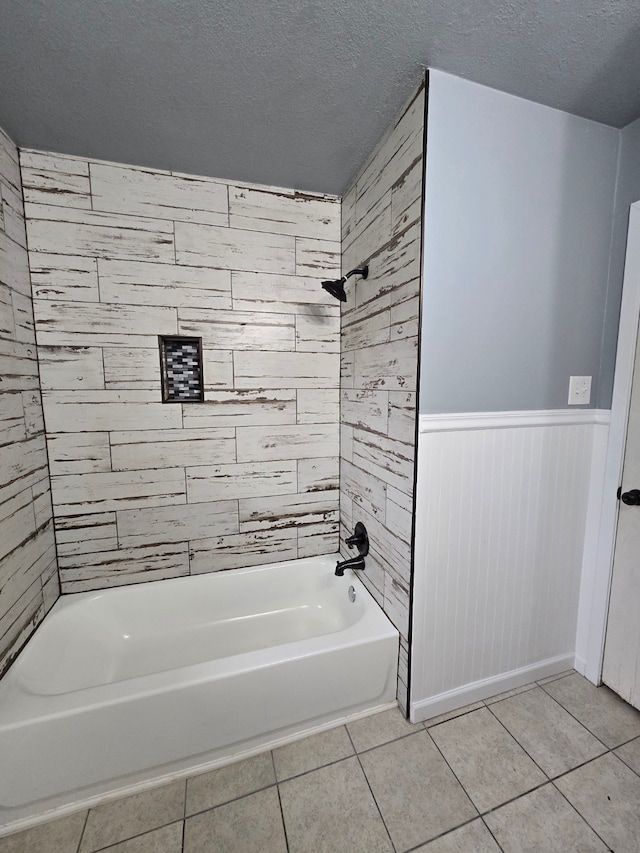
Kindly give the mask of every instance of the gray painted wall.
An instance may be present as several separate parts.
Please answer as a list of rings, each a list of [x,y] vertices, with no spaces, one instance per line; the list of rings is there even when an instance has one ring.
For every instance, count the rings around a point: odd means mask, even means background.
[[[630,204],[640,199],[640,119],[620,131],[620,146],[612,236],[608,294],[603,339],[603,355],[598,403],[602,407],[609,407],[611,403],[620,308]]]
[[[569,375],[593,375],[592,406],[600,401],[599,384],[619,131],[442,73],[430,73],[427,155],[424,294],[420,409],[424,413],[555,409],[567,407]],[[601,368],[610,368],[614,356],[609,340]]]

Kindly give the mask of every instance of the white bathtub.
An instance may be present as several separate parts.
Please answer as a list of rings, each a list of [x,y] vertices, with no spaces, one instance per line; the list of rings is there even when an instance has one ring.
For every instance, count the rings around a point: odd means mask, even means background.
[[[398,634],[353,573],[335,577],[335,555],[60,597],[0,685],[0,827],[28,825],[36,815],[61,813],[110,792],[139,789],[154,780],[170,778],[229,761],[233,757],[293,739],[305,733],[388,706],[395,698]],[[348,594],[351,585],[357,593],[353,603]]]

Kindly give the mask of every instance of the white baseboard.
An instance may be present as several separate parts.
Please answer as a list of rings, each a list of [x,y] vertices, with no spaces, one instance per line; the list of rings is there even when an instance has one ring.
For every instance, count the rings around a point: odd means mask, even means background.
[[[420,722],[457,709],[469,704],[486,699],[498,694],[559,673],[574,667],[576,662],[575,655],[571,653],[541,661],[537,663],[462,686],[442,694],[412,703],[410,709],[410,722]]]

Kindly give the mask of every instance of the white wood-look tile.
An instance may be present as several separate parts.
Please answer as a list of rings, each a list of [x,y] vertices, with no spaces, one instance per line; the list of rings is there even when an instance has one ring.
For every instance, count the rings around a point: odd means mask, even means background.
[[[344,350],[354,350],[390,341],[390,298],[388,293],[362,303],[360,307],[353,308],[343,314],[342,333],[342,346]],[[359,293],[367,286],[368,279],[360,284]]]
[[[69,432],[49,435],[47,439],[49,458],[49,464],[52,475],[65,474],[77,474],[106,472],[111,470],[111,459],[109,443],[109,434],[105,432],[91,432],[77,433]]]
[[[338,424],[297,424],[295,425],[279,425],[238,427],[236,432],[237,452],[237,462],[249,462],[260,463],[270,461],[337,456],[339,444]]]
[[[117,523],[120,546],[124,548],[157,543],[178,542],[237,533],[238,529],[238,506],[235,500],[218,500],[179,506],[170,506],[122,510],[117,511]]]
[[[182,428],[181,406],[177,404],[166,405],[161,403],[159,394],[152,391],[109,390],[105,391],[44,391],[43,402],[48,433],[66,432],[71,424],[74,431],[148,430]]]
[[[98,302],[100,296],[98,286],[97,259],[88,257],[79,257],[30,251],[29,260],[34,299],[47,299],[65,302],[75,301],[88,302]]]
[[[354,381],[355,387],[384,389],[390,391],[416,391],[418,344],[418,337],[363,348],[355,352],[355,372]]]
[[[204,346],[210,349],[218,349],[239,351],[244,350],[261,352],[267,349],[275,351],[291,351],[296,348],[295,319],[293,315],[200,309],[178,308],[178,331],[181,335],[202,337]]]
[[[310,238],[299,238],[295,240],[295,275],[314,277],[322,279],[341,277],[341,251],[340,242],[336,240],[321,240]]]
[[[416,392],[389,391],[388,418],[388,428],[387,433],[389,437],[410,444],[415,443],[417,414],[416,409]]]
[[[297,542],[297,531],[293,528],[281,530],[261,530],[190,541],[190,574],[197,574],[296,559],[298,555]]]
[[[415,223],[394,237],[390,243],[380,248],[370,262],[370,274],[364,285],[356,291],[356,301],[358,305],[362,303],[385,293],[393,294],[400,287],[410,281],[415,282],[416,293],[419,291],[420,267],[421,233],[420,223]]]
[[[339,416],[339,392],[338,388],[317,389],[301,388],[296,391],[297,399],[297,422],[301,424],[337,424]]]
[[[249,311],[264,311],[278,313],[307,313],[313,311],[316,315],[336,318],[339,326],[340,309],[331,296],[322,289],[317,278],[289,275],[234,271],[231,275],[233,305],[234,309]]]
[[[85,390],[99,390],[105,388],[102,351],[99,347],[78,346],[42,345],[38,349],[39,358],[41,383],[43,390],[61,390],[66,389]]]
[[[75,515],[90,512],[105,512],[121,509],[134,509],[140,507],[151,507],[155,510],[160,507],[186,503],[186,494],[183,468],[166,468],[152,471],[141,470],[120,472],[105,472],[52,476],[52,497],[56,516]]]
[[[340,413],[341,423],[352,426],[359,427],[370,431],[387,434],[388,422],[389,392],[370,389],[357,389],[345,388],[341,391],[340,404]]]
[[[176,309],[171,307],[143,306],[133,306],[113,304],[92,304],[76,302],[55,302],[48,300],[34,300],[39,345],[66,346],[150,346],[157,342],[157,335],[175,335],[178,331]]]
[[[297,489],[298,493],[331,490],[337,490],[339,486],[339,456],[297,460]]]
[[[326,522],[338,522],[338,491],[326,491],[324,492],[287,495],[274,497],[243,499],[239,501],[239,510],[240,532],[263,530],[276,530]]]
[[[165,543],[160,550],[157,545],[106,551],[60,558],[60,576],[62,593],[71,593],[184,576],[189,574],[189,560],[187,542]]]
[[[296,339],[295,348],[299,351],[340,353],[340,325],[338,317],[327,316],[321,313],[308,312],[310,313],[296,315],[295,321]]]
[[[173,231],[173,224],[158,220],[128,217],[111,214],[44,205],[26,204],[25,209],[27,220],[27,232],[30,251],[107,258],[160,261],[170,263],[175,261]]]
[[[400,489],[413,480],[413,471],[414,449],[413,444],[406,444],[379,434],[358,429],[354,431],[353,456],[353,462],[364,470],[368,471],[374,476],[386,483]]]
[[[213,350],[205,347],[202,354],[203,360],[203,376],[205,395],[205,400],[209,400],[212,395],[208,392],[214,392],[220,389],[232,389],[234,385],[233,366],[233,354],[231,350]]]
[[[59,206],[81,209],[91,209],[91,200],[88,164],[84,161],[50,155],[32,153],[24,155],[21,159],[21,171],[25,202]]]
[[[197,404],[184,404],[184,425],[186,429],[278,424],[294,424],[296,420],[296,390],[216,390],[206,393],[206,402]]]
[[[139,216],[157,217],[162,219],[228,226],[228,202],[226,185],[209,180],[201,180],[196,177],[186,177],[139,169],[99,163],[90,163],[90,171],[93,208],[97,210]]]
[[[339,199],[334,197],[303,193],[250,188],[239,186],[229,186],[229,210],[231,227],[304,237],[319,238],[335,241],[339,239],[340,208]]]
[[[304,558],[329,554],[336,553],[338,549],[338,533],[337,529],[328,529],[323,532],[312,534],[307,533],[308,528],[304,527],[298,531],[298,558]]]
[[[14,291],[12,295],[12,300],[15,330],[15,341],[27,343],[35,343],[35,337],[33,311],[33,306],[30,297],[26,296]]]
[[[174,466],[202,466],[235,459],[235,430],[231,428],[211,429],[162,429],[143,431],[114,431],[110,435],[112,466],[114,471],[139,470],[170,468]]]
[[[27,437],[31,437],[39,434],[44,433],[44,423],[41,399],[41,391],[35,390],[23,391],[21,394],[22,398],[25,423],[25,428]]]
[[[356,506],[364,509],[373,517],[384,519],[386,503],[386,485],[384,481],[372,475],[367,469],[363,469],[342,457],[340,461],[340,486],[342,493],[348,497]]]
[[[252,497],[263,497],[297,492],[297,476],[296,461],[263,462],[258,466],[254,463],[228,463],[216,465],[207,464],[186,469],[187,500],[189,504],[207,501],[231,500]]]
[[[26,230],[24,216],[23,200],[21,195],[8,184],[0,181],[0,194],[2,218],[2,227],[7,236],[23,248],[26,248]]]
[[[339,355],[331,353],[317,353],[295,352],[288,353],[265,351],[257,358],[254,353],[240,351],[234,354],[234,367],[235,383],[237,388],[337,388],[339,381]]]
[[[176,259],[179,264],[215,266],[223,269],[292,274],[297,274],[295,242],[296,238],[283,235],[263,233],[239,229],[175,222],[175,237]]]
[[[21,391],[12,392],[8,391],[0,393],[0,436],[2,436],[1,444],[5,445],[12,443],[16,443],[26,438],[26,429],[22,395]]]
[[[202,267],[185,267],[174,264],[100,259],[98,265],[101,298],[103,302],[174,307],[210,309],[231,309],[231,273],[227,270]]]
[[[0,229],[0,270],[2,270],[2,279],[4,283],[10,285],[13,291],[27,297],[30,297],[30,280],[27,253],[25,249],[9,237],[4,231]]]
[[[161,386],[160,359],[159,349],[157,345],[152,348],[103,347],[100,351],[104,368],[104,386],[108,389],[135,389],[156,390],[159,398],[159,390]]]
[[[118,549],[116,515],[114,511],[102,513],[90,513],[77,516],[57,518],[55,522],[55,537],[59,555],[68,557],[76,555],[114,550]]]

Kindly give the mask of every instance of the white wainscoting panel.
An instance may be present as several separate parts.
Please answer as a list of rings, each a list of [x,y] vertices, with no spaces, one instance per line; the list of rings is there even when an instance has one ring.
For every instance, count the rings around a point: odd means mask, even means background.
[[[579,410],[567,412],[516,412],[421,417],[418,456],[411,696],[411,719],[421,720],[573,666],[575,658],[577,613],[585,549],[585,536],[591,494],[598,490],[592,480],[592,457],[609,413]]]

